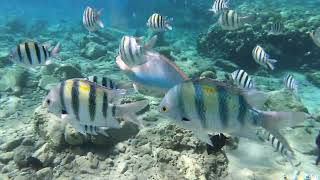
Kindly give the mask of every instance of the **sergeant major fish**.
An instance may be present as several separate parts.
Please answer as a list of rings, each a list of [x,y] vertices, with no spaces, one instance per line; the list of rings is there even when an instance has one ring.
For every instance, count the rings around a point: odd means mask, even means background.
[[[290,126],[301,122],[310,117],[311,116],[303,112],[284,112],[262,111],[254,108],[253,104],[261,104],[265,102],[266,98],[257,92],[248,92],[244,93],[241,89],[229,86],[224,83],[210,79],[198,79],[194,80],[190,80],[175,86],[168,91],[160,104],[159,110],[162,115],[169,117],[170,121],[183,128],[190,130],[201,140],[212,146],[214,144],[210,139],[208,134],[218,132],[248,137],[253,134],[253,137],[257,137],[254,134],[257,127],[263,127],[268,130],[275,131],[285,126]]]
[[[117,90],[109,90],[90,81],[79,79],[71,79],[62,82],[52,89],[46,97],[43,104],[45,108],[47,106],[49,112],[61,118],[65,123],[69,123],[79,132],[83,134],[90,134],[94,135],[98,133],[104,134],[102,129],[109,128],[120,128],[120,125],[116,117],[121,117],[125,119],[136,123],[136,113],[148,106],[148,102],[146,100],[125,104],[115,104],[114,100],[122,96]]]
[[[286,88],[296,93],[298,92],[298,83],[294,78],[292,75],[288,74],[289,75],[286,75],[283,81],[284,83],[285,88]]]
[[[243,70],[237,70],[232,73],[231,72],[231,77],[236,84],[241,88],[246,89],[252,89],[254,87],[253,82],[250,76]]]
[[[147,61],[145,55],[146,51],[150,50],[154,45],[156,43],[157,37],[158,36],[153,36],[148,42],[143,45],[142,46],[141,40],[142,42],[142,38],[138,38],[130,36],[123,36],[120,42],[119,49],[119,55],[124,62],[124,63],[130,67],[137,65],[139,65],[144,63]]]
[[[254,57],[255,62],[263,66],[269,68],[267,69],[273,70],[275,69],[274,64],[278,61],[274,59],[270,59],[270,57],[261,46],[257,45],[253,50],[252,53],[253,59]]]
[[[168,18],[161,15],[157,13],[153,13],[149,18],[147,22],[147,27],[151,29],[152,31],[157,32],[163,32],[168,30],[172,30],[172,26],[170,24],[170,20]]]
[[[288,159],[290,163],[294,166],[297,166],[301,164],[301,162],[294,162],[295,158],[296,160],[295,155],[293,149],[291,148],[289,144],[282,135],[278,134],[276,135],[279,137],[277,137],[270,132],[265,129],[261,128],[257,130],[257,136],[263,141],[267,142],[274,148],[276,152],[278,152],[284,157]]]
[[[284,30],[284,26],[283,22],[279,22],[281,21],[273,23],[270,27],[270,29],[268,33],[270,35],[278,35],[282,34]]]
[[[208,10],[211,11],[215,13],[216,14],[221,12],[229,8],[229,0],[215,0],[211,9]]]
[[[104,28],[104,25],[100,18],[102,14],[102,9],[98,11],[88,6],[88,7],[85,8],[83,15],[83,24],[88,31],[92,32],[96,31],[100,28]]]
[[[25,67],[32,67],[50,64],[51,62],[51,58],[53,58],[57,57],[60,49],[60,43],[58,43],[52,50],[48,50],[50,49],[50,45],[48,44],[41,44],[37,42],[31,41],[27,42],[24,42],[19,44],[11,50],[11,52],[9,56],[10,60],[18,65]]]
[[[223,28],[221,29],[228,30],[234,30],[238,29],[244,25],[246,23],[248,23],[252,21],[253,20],[253,16],[248,16],[242,17],[244,16],[239,16],[239,15],[236,11],[232,10],[225,10],[220,16],[218,20],[218,24]]]

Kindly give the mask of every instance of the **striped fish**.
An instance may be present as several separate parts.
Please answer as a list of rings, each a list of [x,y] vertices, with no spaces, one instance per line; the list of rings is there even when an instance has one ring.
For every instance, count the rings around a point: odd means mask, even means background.
[[[319,47],[320,47],[320,28],[319,26],[316,30],[311,32],[310,35],[310,36],[315,44]]]
[[[221,12],[229,8],[229,0],[215,0],[211,9],[208,10],[211,11],[215,13],[216,14]]]
[[[88,31],[92,32],[96,31],[100,28],[104,28],[104,25],[100,18],[102,14],[102,9],[98,11],[88,6],[88,7],[85,8],[83,15],[83,24]]]
[[[50,49],[50,45],[46,44],[41,44],[37,42],[29,41],[31,42],[24,42],[19,44],[11,50],[11,52],[9,56],[10,60],[15,63],[24,67],[32,67],[50,64],[51,62],[51,58],[53,58],[57,57],[60,49],[60,43],[58,43],[52,50],[48,50]]]
[[[167,30],[172,30],[172,26],[170,24],[170,20],[166,17],[159,15],[161,14],[155,13],[154,14],[150,16],[147,22],[147,27],[151,29],[152,31],[157,32],[163,32]]]
[[[296,93],[298,92],[298,83],[294,78],[292,75],[288,74],[289,75],[286,75],[283,81],[284,82],[284,86],[288,89]]]
[[[159,110],[161,114],[168,117],[174,123],[183,128],[190,130],[201,140],[210,145],[214,144],[207,135],[214,132],[229,133],[240,135],[245,135],[249,132],[255,132],[256,128],[261,126],[267,129],[274,129],[283,128],[283,126],[290,126],[303,121],[310,116],[308,114],[301,112],[281,112],[261,111],[256,109],[251,105],[265,102],[266,98],[261,92],[256,92],[249,95],[244,94],[243,90],[235,87],[231,87],[222,82],[210,79],[196,79],[198,80],[188,81],[175,86],[168,91],[160,104],[160,108]]]
[[[253,21],[253,16],[241,17],[236,11],[232,10],[225,10],[220,16],[218,20],[218,24],[223,28],[221,29],[228,30],[234,30],[238,29],[244,25],[245,23],[249,23],[249,22]]]
[[[290,163],[293,163],[293,161],[295,158],[294,152],[288,143],[284,140],[283,141],[274,136],[273,134],[266,130],[262,128],[259,128],[256,133],[257,137],[263,141],[270,143],[275,150],[277,152],[278,152],[284,157],[288,159]],[[300,162],[294,164],[297,166],[297,164],[300,164]]]
[[[270,29],[268,33],[270,35],[278,35],[282,34],[284,30],[284,26],[283,22],[275,22],[277,23],[273,23],[270,27]]]
[[[274,70],[275,69],[274,64],[278,61],[274,59],[270,59],[269,57],[270,57],[264,50],[261,46],[258,45],[253,49],[252,54],[255,61],[256,62],[261,65],[271,70]]]
[[[135,122],[136,118],[136,112],[140,111],[148,105],[148,101],[142,101],[126,104],[117,105],[113,103],[115,99],[122,95],[116,90],[109,90],[90,81],[79,79],[71,79],[62,82],[51,90],[45,99],[44,106],[48,108],[48,111],[60,117],[64,120],[69,123],[78,131],[84,134],[88,133],[94,135],[98,130],[90,131],[85,128],[118,128],[121,126],[117,120],[117,117],[127,118],[127,120]]]
[[[127,89],[132,88],[132,83],[124,83],[116,81],[107,77],[91,76],[90,76],[85,79],[92,82],[93,82],[108,89],[112,89],[116,90],[117,89],[119,90],[123,89],[123,90]]]
[[[237,70],[232,73],[231,72],[231,76],[233,80],[238,86],[239,87],[245,89],[251,89],[255,86],[253,86],[253,82],[250,76],[243,70]]]
[[[127,65],[131,67],[136,65],[140,65],[146,62],[147,60],[144,55],[145,55],[145,52],[149,50],[153,47],[157,40],[157,36],[153,36],[148,42],[143,45],[141,45],[141,38],[138,38],[130,36],[124,36],[121,40],[119,47],[119,54],[121,58],[126,64]]]

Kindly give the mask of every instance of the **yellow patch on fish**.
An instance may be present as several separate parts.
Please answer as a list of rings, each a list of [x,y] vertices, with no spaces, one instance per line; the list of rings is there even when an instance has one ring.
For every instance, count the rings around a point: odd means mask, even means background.
[[[72,87],[73,85],[73,81],[71,80],[67,80],[66,82],[65,80],[64,92],[65,90],[64,94],[66,95],[70,95],[71,96]]]
[[[90,87],[89,83],[84,82],[80,81],[79,82],[79,91],[82,92],[86,92],[90,91]]]
[[[202,87],[205,93],[215,93],[217,91],[215,87],[208,86],[204,86]]]

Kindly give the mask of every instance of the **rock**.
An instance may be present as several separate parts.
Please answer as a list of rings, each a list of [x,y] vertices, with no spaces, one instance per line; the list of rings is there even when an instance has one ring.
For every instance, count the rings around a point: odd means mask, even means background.
[[[232,72],[239,68],[237,65],[230,61],[229,60],[217,59],[214,64],[216,66],[224,70],[225,71]]]
[[[17,68],[6,69],[5,71],[1,72],[0,73],[1,77],[0,82],[0,91],[10,91],[15,95],[21,95],[21,91],[26,84],[29,76],[28,71],[27,73],[26,69],[19,67],[15,67]]]
[[[106,55],[107,53],[107,48],[104,46],[94,42],[89,42],[84,49],[81,50],[81,54],[82,56],[92,60],[94,60]]]
[[[52,180],[53,178],[53,172],[51,167],[46,167],[48,168],[44,168],[38,171],[37,171],[35,175],[36,175],[37,180]]]
[[[199,76],[202,77],[214,79],[218,78],[217,77],[216,73],[211,71],[206,71],[204,72]]]
[[[60,82],[60,80],[52,76],[48,75],[44,75],[44,77],[43,75],[39,81],[38,86],[43,89],[46,90],[50,90]]]
[[[43,166],[50,166],[54,159],[56,154],[55,153],[52,149],[48,143],[45,143],[45,144],[33,153],[32,157],[34,157],[40,160],[43,164]]]
[[[13,159],[14,153],[15,152],[4,152],[6,153],[1,153],[0,156],[0,162],[6,164]]]
[[[304,112],[308,112],[308,109],[302,104],[301,99],[300,99],[291,92],[286,90],[279,90],[277,91],[272,91],[268,93],[268,98],[264,105],[266,105],[268,109],[275,111],[289,111]]]
[[[1,174],[0,172],[0,179],[3,180],[9,180],[10,179],[8,175],[4,174]]]
[[[28,163],[27,165],[27,158],[31,156],[33,151],[34,151],[34,148],[31,146],[19,146],[19,147],[15,149],[14,154],[14,155],[13,159],[17,166],[21,168],[26,167],[27,167]]]
[[[99,163],[98,159],[89,153],[88,154],[87,156],[77,156],[74,161],[74,168],[76,168],[82,173],[90,173],[90,174],[94,173],[94,169],[96,169],[97,168]]]
[[[63,80],[65,80],[75,78],[82,78],[84,77],[81,72],[81,70],[77,67],[73,66],[75,65],[68,64],[64,64],[60,66],[61,67],[56,68],[54,72],[54,76],[59,77]]]
[[[80,145],[84,143],[85,139],[85,137],[78,132],[69,124],[67,124],[65,128],[64,136],[65,142],[71,145]]]
[[[23,139],[22,137],[18,137],[20,138],[16,138],[11,140],[6,143],[1,145],[0,149],[6,151],[11,151],[17,147],[22,143]]]

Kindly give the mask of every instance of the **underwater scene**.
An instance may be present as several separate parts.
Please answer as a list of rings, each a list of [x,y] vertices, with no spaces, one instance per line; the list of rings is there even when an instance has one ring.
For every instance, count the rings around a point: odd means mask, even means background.
[[[41,180],[64,179],[77,180],[83,179],[102,180],[296,180],[320,180],[320,16],[319,11],[320,1],[316,0],[110,0],[2,0],[0,9],[0,180]]]

